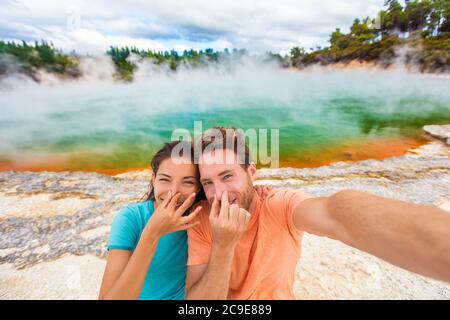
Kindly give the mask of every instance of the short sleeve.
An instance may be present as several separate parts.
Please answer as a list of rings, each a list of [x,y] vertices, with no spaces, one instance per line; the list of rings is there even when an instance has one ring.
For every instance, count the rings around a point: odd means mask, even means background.
[[[287,190],[284,194],[285,212],[284,212],[286,220],[287,227],[291,235],[296,235],[301,231],[297,229],[294,223],[294,216],[295,210],[300,203],[305,200],[313,197],[312,195],[307,193],[296,190]]]
[[[139,232],[135,214],[133,210],[130,206],[127,206],[118,213],[115,218],[113,222],[111,227],[107,249],[110,250],[116,249],[133,251],[137,245],[139,238]]]
[[[296,240],[302,231],[297,229],[294,223],[294,214],[295,210],[300,203],[305,200],[314,196],[297,190],[289,189],[279,189],[272,191],[268,198],[269,202],[270,210],[273,213],[274,221],[280,225],[283,230],[287,230],[291,236]]]
[[[204,210],[198,214],[200,215],[200,223],[193,227],[187,230],[188,238],[188,260],[187,265],[189,266],[194,265],[207,264],[209,260],[210,252],[211,252],[212,240],[210,230],[208,213]]]

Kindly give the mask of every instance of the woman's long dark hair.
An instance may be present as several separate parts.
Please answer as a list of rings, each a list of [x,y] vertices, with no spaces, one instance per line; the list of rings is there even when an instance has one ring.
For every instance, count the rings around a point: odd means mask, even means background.
[[[194,165],[194,155],[193,146],[192,142],[188,141],[174,141],[163,144],[164,145],[160,150],[156,152],[151,161],[152,177],[156,175],[158,171],[160,164],[166,159],[171,158],[173,149],[179,144],[185,144],[183,149],[183,145],[182,146],[180,154],[177,154],[177,156],[184,156],[183,151],[186,147],[190,149],[190,155],[191,161]],[[143,197],[143,201],[155,200],[154,188],[151,179],[150,181],[149,190]],[[202,186],[197,194],[194,204],[202,200],[206,199]]]

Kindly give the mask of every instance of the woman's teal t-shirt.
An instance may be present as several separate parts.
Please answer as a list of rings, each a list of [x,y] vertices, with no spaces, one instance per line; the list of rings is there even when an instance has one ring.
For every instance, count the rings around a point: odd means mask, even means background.
[[[187,236],[186,231],[178,231],[161,237],[158,244],[152,261],[147,274],[139,299],[174,300],[180,300],[184,299],[184,293],[186,276],[187,254]],[[116,249],[133,251],[137,245],[143,230],[154,211],[154,206],[153,201],[147,201],[127,206],[118,213],[115,218],[111,227],[107,249],[112,250]]]

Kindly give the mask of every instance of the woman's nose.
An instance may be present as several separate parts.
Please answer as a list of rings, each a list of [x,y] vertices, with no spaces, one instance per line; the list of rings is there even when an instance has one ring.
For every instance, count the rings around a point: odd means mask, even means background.
[[[170,190],[172,194],[173,197],[176,193],[178,193],[182,192],[180,191],[180,187],[179,184],[175,184],[175,183],[171,186]]]

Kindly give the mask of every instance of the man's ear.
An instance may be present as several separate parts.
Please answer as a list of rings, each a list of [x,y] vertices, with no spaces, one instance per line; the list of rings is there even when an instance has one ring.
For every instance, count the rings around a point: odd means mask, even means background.
[[[250,176],[252,181],[254,181],[256,180],[257,172],[256,164],[253,162],[252,162],[249,164],[249,168],[248,166],[247,171]]]

